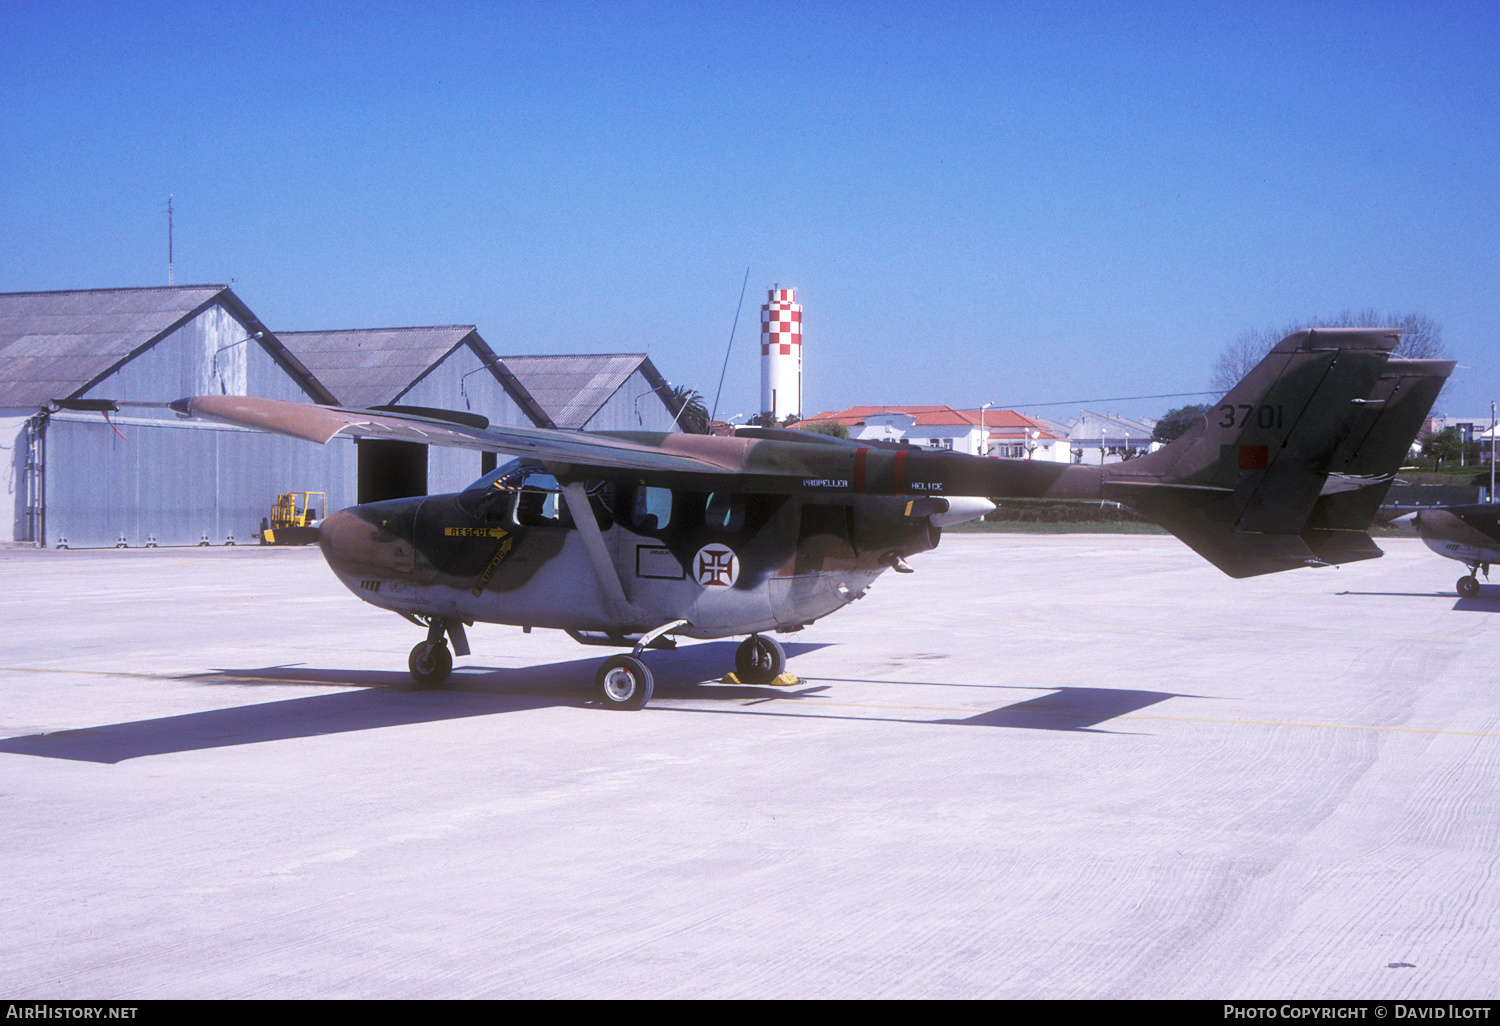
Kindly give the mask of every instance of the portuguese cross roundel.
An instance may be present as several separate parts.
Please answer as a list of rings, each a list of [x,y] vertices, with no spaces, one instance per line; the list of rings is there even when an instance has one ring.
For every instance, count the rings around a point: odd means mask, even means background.
[[[737,579],[739,570],[739,561],[734,553],[728,546],[716,543],[702,547],[695,556],[692,565],[692,573],[700,585],[707,588],[733,586]]]

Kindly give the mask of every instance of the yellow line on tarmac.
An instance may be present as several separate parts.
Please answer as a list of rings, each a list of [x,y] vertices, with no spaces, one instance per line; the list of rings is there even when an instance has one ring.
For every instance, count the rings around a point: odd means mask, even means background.
[[[1183,717],[1139,714],[1120,714],[1097,721],[1101,723],[1117,720],[1147,720],[1234,725],[1276,726],[1400,732],[1423,734],[1500,738],[1500,732],[1487,732],[1401,726],[1391,726],[1294,721],[1279,721],[1198,717]],[[953,713],[971,717],[1002,711],[1026,715],[1051,716],[1064,718],[1075,715],[1066,710],[1024,709],[989,709],[892,705],[865,703],[844,703],[826,702],[811,696],[804,696],[797,700],[811,708],[843,708],[885,711]],[[796,696],[779,697],[774,700],[790,700]],[[1081,714],[1073,718],[1087,718]]]
[[[1134,633],[1142,631],[1208,633],[1228,632],[1252,634],[1283,634],[1345,637],[1463,641],[1473,637],[1472,633],[1436,634],[1429,632],[1407,632],[1344,630],[1250,625],[1242,626],[1221,622],[1200,626],[1146,622],[1094,620],[1082,620],[1077,625],[1093,630],[1114,630]],[[958,617],[909,616],[904,618],[888,617],[867,617],[872,620],[902,625],[921,624],[945,626],[976,627],[975,622]],[[1019,628],[1054,628],[1055,623],[1039,621],[1006,620],[1002,626],[1006,629]]]
[[[1127,714],[1118,718],[1210,723],[1238,725],[1256,725],[1401,732],[1424,734],[1500,738],[1500,732],[1487,732],[1401,726],[1391,726],[1292,721],[1272,721],[1194,717],[1180,717]]]

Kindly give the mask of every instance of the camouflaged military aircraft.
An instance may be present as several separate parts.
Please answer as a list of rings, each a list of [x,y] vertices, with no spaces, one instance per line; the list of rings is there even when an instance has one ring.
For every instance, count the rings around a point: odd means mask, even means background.
[[[1491,563],[1500,563],[1500,504],[1474,504],[1421,510],[1395,519],[1393,524],[1415,530],[1430,549],[1442,556],[1463,562],[1470,572],[1457,580],[1456,588],[1461,597],[1470,598],[1477,597],[1481,589],[1477,574],[1482,569],[1487,580]]]
[[[769,632],[795,632],[862,596],[884,570],[910,571],[905,559],[939,545],[942,527],[981,516],[997,497],[1115,500],[1143,513],[1233,578],[1381,556],[1366,529],[1453,363],[1392,359],[1397,331],[1332,329],[1291,334],[1188,433],[1155,453],[1115,465],[1087,466],[986,458],[776,429],[738,429],[733,436],[577,432],[487,425],[467,415],[411,409],[358,410],[235,396],[190,397],[171,404],[177,412],[325,443],[338,434],[470,448],[515,456],[460,493],[375,502],[331,514],[320,525],[320,546],[332,570],[355,595],[427,629],[408,659],[413,678],[429,686],[447,678],[455,654],[470,654],[463,626],[486,622],[564,630],[578,641],[632,649],[604,660],[596,677],[599,699],[609,709],[639,709],[654,688],[644,650],[675,647],[674,637],[701,639],[746,636],[734,659],[737,680],[760,685],[788,680],[784,649]]]

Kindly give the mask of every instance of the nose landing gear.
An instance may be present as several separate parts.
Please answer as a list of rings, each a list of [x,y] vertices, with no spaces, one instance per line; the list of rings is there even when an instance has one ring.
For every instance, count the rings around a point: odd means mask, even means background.
[[[424,687],[437,686],[450,674],[453,663],[452,655],[444,642],[440,640],[436,644],[425,641],[418,644],[411,651],[408,664],[410,672],[416,683]]]
[[[1456,588],[1460,596],[1466,598],[1473,598],[1478,596],[1480,592],[1480,584],[1476,574],[1482,569],[1487,580],[1490,565],[1477,562],[1469,565],[1470,574],[1457,580]]]
[[[433,687],[442,683],[450,674],[453,664],[453,654],[467,657],[470,653],[462,621],[438,617],[427,619],[428,638],[414,647],[409,655],[408,668],[415,682],[421,687]],[[452,640],[453,652],[449,651],[444,636]]]

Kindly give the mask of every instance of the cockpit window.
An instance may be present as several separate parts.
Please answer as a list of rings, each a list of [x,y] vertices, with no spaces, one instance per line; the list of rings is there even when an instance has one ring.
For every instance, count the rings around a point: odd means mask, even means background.
[[[723,533],[733,533],[742,529],[745,519],[745,503],[742,497],[715,491],[708,496],[705,506],[705,523],[710,530]]]
[[[471,484],[458,498],[460,506],[472,516],[496,520],[511,519],[520,526],[540,526],[563,524],[564,509],[557,480],[542,467],[517,459],[498,467]]]
[[[514,459],[492,470],[470,484],[463,490],[463,494],[500,487],[497,483],[509,477],[524,466],[524,461],[520,459]]]

